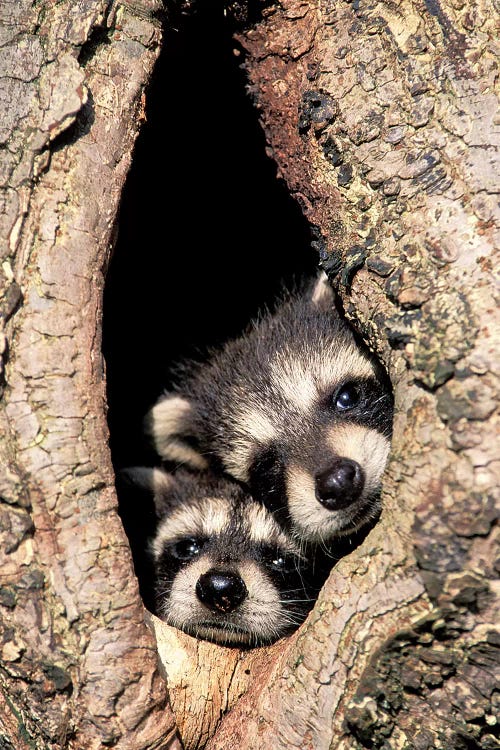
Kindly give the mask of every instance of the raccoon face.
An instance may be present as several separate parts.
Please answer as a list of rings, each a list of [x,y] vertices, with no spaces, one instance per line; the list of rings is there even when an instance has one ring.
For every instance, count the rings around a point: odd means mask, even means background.
[[[327,407],[320,401],[315,419],[311,419],[294,433],[288,429],[283,429],[278,438],[255,448],[249,459],[248,482],[257,497],[265,498],[265,502],[285,526],[289,526],[300,540],[314,544],[327,543],[335,536],[352,533],[378,516],[380,510],[379,499],[380,486],[390,447],[389,439],[376,428],[369,425],[373,422],[373,410],[364,412],[363,398],[374,398],[376,386],[369,381],[358,381],[338,390],[340,401],[335,395]],[[379,395],[380,405],[386,402],[384,395]],[[357,395],[355,401],[348,397],[348,393]]]
[[[154,494],[159,520],[157,531],[151,543],[151,552],[156,573],[156,614],[168,623],[194,636],[226,645],[253,646],[271,642],[293,630],[305,618],[323,581],[301,555],[296,544],[283,532],[263,506],[255,502],[236,485],[223,479],[216,479],[205,473],[196,475],[181,471],[172,476],[158,469],[150,470],[138,468],[131,470],[134,480],[143,486],[147,483]]]
[[[148,428],[161,455],[166,459],[176,458],[168,446],[181,443],[186,446],[185,461],[190,464],[189,452],[194,450],[200,460],[246,484],[254,497],[266,505],[285,528],[290,529],[301,542],[316,544],[326,542],[337,536],[353,532],[378,516],[381,479],[389,453],[392,419],[392,394],[381,369],[334,309],[333,292],[322,277],[314,286],[282,303],[274,313],[266,315],[242,337],[229,343],[198,371],[188,372],[180,392],[160,400],[150,411]],[[168,421],[174,405],[182,402],[184,411],[176,432],[161,429],[162,422]]]

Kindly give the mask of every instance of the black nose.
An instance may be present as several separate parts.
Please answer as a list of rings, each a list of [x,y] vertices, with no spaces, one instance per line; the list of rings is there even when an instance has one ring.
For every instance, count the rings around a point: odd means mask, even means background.
[[[351,459],[343,458],[338,458],[331,464],[329,468],[316,476],[316,492],[317,498],[322,505],[329,510],[339,510],[347,507],[361,497],[364,485],[364,473],[360,465]]]
[[[202,603],[214,612],[227,613],[232,612],[246,597],[248,593],[245,583],[238,575],[232,572],[219,571],[214,569],[200,576],[196,585],[196,592],[197,596]]]

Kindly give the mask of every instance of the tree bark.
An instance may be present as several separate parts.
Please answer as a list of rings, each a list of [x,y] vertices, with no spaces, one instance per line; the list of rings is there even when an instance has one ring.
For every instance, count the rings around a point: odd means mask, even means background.
[[[126,5],[94,0],[64,3],[35,3],[18,0],[3,5],[1,66],[3,207],[0,317],[5,384],[0,413],[1,571],[0,575],[1,643],[0,745],[10,748],[161,748],[175,746],[175,724],[158,670],[154,639],[146,626],[126,537],[118,517],[106,422],[104,373],[100,345],[103,282],[119,200],[143,112],[143,91],[159,49],[160,33],[153,15],[160,5],[152,0]]]
[[[152,0],[117,6],[90,0],[76,4],[59,5],[43,7],[21,2],[8,7],[2,59],[11,76],[1,80],[2,100],[10,102],[2,123],[4,197],[1,305],[6,386],[1,407],[1,522],[2,702],[0,735],[14,747],[145,748],[176,746],[175,726],[186,748],[447,748],[497,748],[495,690],[498,638],[497,555],[494,524],[498,463],[494,449],[498,419],[492,267],[498,240],[498,69],[492,4],[340,3],[287,0],[264,11],[262,21],[238,35],[253,96],[279,173],[316,229],[316,246],[349,316],[386,365],[395,388],[396,410],[392,456],[385,481],[382,518],[361,546],[335,567],[311,615],[297,633],[267,648],[242,653],[197,641],[150,617],[176,720],[168,707],[165,685],[157,673],[154,640],[145,622],[125,536],[118,519],[108,450],[100,337],[102,287],[119,199],[141,115],[141,95],[160,42]]]
[[[498,568],[494,521],[499,470],[494,437],[498,431],[497,326],[492,269],[498,242],[499,138],[495,11],[488,1],[469,6],[462,3],[318,3],[291,0],[268,10],[264,21],[238,38],[245,51],[249,83],[278,169],[317,231],[317,248],[349,316],[385,362],[395,388],[396,412],[392,457],[385,482],[383,518],[362,546],[334,569],[307,624],[276,655],[267,680],[252,686],[209,744],[211,750],[230,746],[282,748],[428,748],[497,747],[494,682],[498,675]]]

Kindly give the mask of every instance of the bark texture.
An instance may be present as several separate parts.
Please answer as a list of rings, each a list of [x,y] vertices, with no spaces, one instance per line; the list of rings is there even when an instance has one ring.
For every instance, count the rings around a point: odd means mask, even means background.
[[[0,80],[3,205],[0,316],[5,383],[0,415],[1,650],[0,744],[20,748],[175,747],[175,722],[186,748],[242,749],[495,748],[498,710],[498,558],[494,522],[497,485],[498,328],[492,274],[498,242],[498,52],[492,3],[343,2],[284,0],[239,38],[252,91],[277,168],[317,231],[316,246],[349,315],[386,364],[394,384],[397,408],[393,453],[385,484],[383,518],[359,549],[336,566],[308,620],[296,634],[268,648],[242,653],[196,641],[151,618],[176,719],[168,707],[165,686],[157,672],[154,638],[146,626],[126,540],[117,515],[107,440],[100,332],[102,286],[120,194],[141,115],[141,94],[157,52],[159,34],[151,14],[158,8],[153,0],[140,0],[131,5],[92,1],[36,5],[20,0],[5,5],[0,64],[6,73]]]
[[[383,518],[361,548],[335,568],[314,610],[299,634],[279,653],[266,682],[254,685],[208,745],[211,749],[227,747],[236,736],[238,747],[293,748],[497,748],[498,610],[498,551],[495,525],[499,467],[494,438],[498,431],[498,316],[495,306],[493,269],[499,236],[498,42],[495,33],[495,9],[491,3],[342,3],[289,1],[267,11],[264,21],[238,38],[245,49],[249,82],[278,169],[317,229],[317,247],[348,314],[386,363],[395,388],[396,414],[393,453],[385,485]]]
[[[154,0],[141,0],[132,5],[94,0],[62,3],[35,3],[17,0],[2,4],[0,63],[2,186],[0,297],[0,332],[5,384],[0,412],[0,574],[1,648],[0,745],[6,748],[156,748],[172,746],[175,729],[162,678],[158,675],[155,642],[146,625],[126,539],[118,516],[107,435],[103,363],[100,349],[103,276],[109,257],[111,236],[135,137],[143,117],[143,91],[157,54],[161,34],[152,14],[160,7]]]

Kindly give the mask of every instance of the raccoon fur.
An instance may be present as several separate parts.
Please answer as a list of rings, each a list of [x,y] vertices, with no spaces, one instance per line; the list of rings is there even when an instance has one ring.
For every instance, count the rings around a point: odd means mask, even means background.
[[[146,417],[146,428],[161,459],[197,469],[207,468],[227,474],[248,487],[253,497],[266,504],[282,525],[304,543],[328,545],[333,538],[354,532],[378,516],[381,479],[389,452],[392,423],[392,394],[384,373],[365,347],[360,344],[335,307],[333,293],[324,274],[278,304],[274,312],[265,313],[243,336],[229,342],[205,363],[184,366],[178,386],[160,398]]]
[[[297,544],[282,530],[268,511],[244,492],[236,483],[204,473],[181,471],[170,474],[159,468],[135,467],[124,471],[129,482],[153,493],[159,523],[150,545],[155,573],[156,614],[168,623],[194,636],[227,645],[254,646],[271,642],[287,634],[304,620],[326,576],[316,565],[308,562],[301,554]]]

